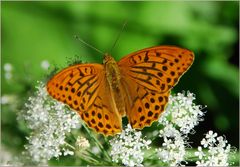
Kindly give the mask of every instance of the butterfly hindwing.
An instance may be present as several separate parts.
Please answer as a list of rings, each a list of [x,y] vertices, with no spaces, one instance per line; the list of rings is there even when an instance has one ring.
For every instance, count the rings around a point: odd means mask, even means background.
[[[164,110],[168,101],[169,91],[162,93],[154,92],[144,88],[144,87],[138,84],[133,80],[129,77],[124,77],[123,81],[122,79],[122,84],[126,87],[128,94],[128,99],[126,98],[125,104],[132,104],[129,106],[125,106],[128,108],[126,114],[128,118],[129,122],[133,128],[137,129],[141,129],[145,127],[146,126],[150,126],[154,121],[158,120],[159,117]]]
[[[99,133],[101,133],[105,135],[113,135],[121,132],[122,130],[122,118],[118,112],[117,111],[116,106],[113,100],[113,97],[105,77],[104,77],[100,84],[99,91],[93,103],[93,104],[85,113],[81,114],[82,119],[88,124],[88,126],[95,130]]]

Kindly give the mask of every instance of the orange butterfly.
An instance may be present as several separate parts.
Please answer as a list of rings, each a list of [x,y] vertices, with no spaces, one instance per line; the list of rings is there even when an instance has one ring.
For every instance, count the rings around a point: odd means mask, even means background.
[[[158,46],[141,50],[126,56],[117,62],[109,54],[105,54],[103,64],[80,64],[71,66],[64,69],[54,76],[47,84],[47,90],[52,97],[68,105],[79,113],[81,117],[89,127],[105,135],[113,135],[122,131],[122,117],[127,116],[132,127],[136,129],[141,129],[152,124],[152,122],[156,121],[164,110],[167,103],[171,88],[176,84],[185,71],[186,72],[193,62],[194,58],[193,52],[178,47],[170,46]]]

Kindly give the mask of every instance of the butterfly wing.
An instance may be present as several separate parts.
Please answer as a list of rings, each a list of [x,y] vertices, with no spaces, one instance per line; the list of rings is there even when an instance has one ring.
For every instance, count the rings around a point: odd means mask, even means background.
[[[99,92],[92,106],[88,109],[89,113],[87,112],[81,117],[87,122],[88,126],[94,129],[99,133],[101,133],[105,135],[113,135],[118,133],[122,131],[122,118],[117,111],[116,105],[114,102],[113,95],[111,91],[107,81],[104,74],[104,77],[101,83],[100,82]]]
[[[73,109],[77,111],[81,117],[86,123],[88,126],[100,133],[107,135],[112,135],[121,131],[121,121],[120,117],[116,111],[117,111],[112,99],[109,85],[107,84],[103,65],[97,64],[82,64],[78,65],[75,65],[64,69],[54,76],[47,84],[47,90],[52,97],[68,105]]]
[[[162,93],[151,91],[142,86],[138,84],[132,79],[126,76],[122,81],[121,81],[124,86],[126,91],[128,95],[128,99],[125,99],[126,109],[127,107],[126,114],[130,123],[133,128],[137,129],[141,129],[152,124],[153,121],[158,120],[159,116],[163,112],[168,101],[169,91]]]
[[[122,84],[125,88],[128,95],[125,104],[131,104],[126,108],[128,108],[127,113],[128,118],[133,128],[141,129],[146,126],[151,124],[154,121],[158,119],[160,115],[164,110],[167,103],[170,90],[178,81],[183,74],[192,64],[194,59],[194,55],[191,51],[177,47],[169,46],[160,46],[144,49],[139,51],[131,54],[125,57],[118,62],[122,78]]]

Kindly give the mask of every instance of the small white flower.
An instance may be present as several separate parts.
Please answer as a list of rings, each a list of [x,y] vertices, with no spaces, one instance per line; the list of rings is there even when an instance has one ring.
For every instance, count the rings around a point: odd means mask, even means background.
[[[207,140],[206,139],[202,139],[201,144],[201,146],[202,144],[204,148],[208,147],[208,143],[209,144]]]
[[[126,129],[119,135],[117,135],[112,139],[110,141],[111,146],[112,146],[110,154],[112,157],[113,162],[117,162],[116,163],[120,162],[124,165],[129,166],[142,166],[144,151],[143,153],[143,149],[149,149],[149,144],[150,146],[151,142],[150,140],[146,140],[140,137],[142,135],[140,131],[138,133],[134,128],[133,130],[129,124],[128,124]]]
[[[10,72],[6,72],[4,75],[6,80],[8,80],[12,79],[12,73]]]
[[[4,66],[4,71],[7,72],[11,72],[12,70],[13,69],[11,64],[9,63],[5,63]]]
[[[3,67],[5,73],[4,74],[5,79],[8,80],[12,79],[13,76],[12,73],[13,68],[11,64],[9,63],[5,63]]]
[[[77,148],[81,149],[85,149],[90,147],[90,145],[89,141],[85,138],[81,136],[79,136],[78,135],[77,140],[75,144],[77,147]]]
[[[48,61],[47,60],[43,60],[41,63],[41,67],[45,70],[47,70],[48,69],[50,65]]]
[[[198,151],[194,153],[196,157],[197,155],[200,160],[201,160],[205,154],[203,153],[202,148],[200,145],[198,148]]]
[[[67,149],[63,148],[63,155],[65,156],[70,155],[74,155],[74,152]]]
[[[0,104],[4,105],[8,105],[8,108],[9,106],[12,110],[16,110],[17,107],[19,102],[18,100],[19,100],[15,94],[5,94],[1,97],[0,102]]]
[[[177,137],[181,136],[180,132],[175,128],[174,128],[172,124],[168,124],[163,128],[165,129],[160,130],[160,137]]]
[[[215,143],[216,141],[215,137],[217,137],[217,133],[212,133],[214,132],[210,130],[206,135],[206,139],[210,142],[208,143]]]
[[[8,104],[10,101],[10,99],[8,95],[3,95],[1,98],[1,104]]]
[[[202,144],[204,148],[208,147],[209,146],[213,146],[216,141],[217,133],[212,133],[214,132],[210,130],[206,135],[206,138],[202,139],[201,144],[201,146]]]
[[[92,153],[96,154],[100,153],[100,151],[99,147],[95,146],[93,146],[92,149]]]
[[[220,136],[216,138],[218,139],[217,140],[219,144],[218,145],[218,146],[223,148],[224,147],[226,146],[227,142],[222,136]]]

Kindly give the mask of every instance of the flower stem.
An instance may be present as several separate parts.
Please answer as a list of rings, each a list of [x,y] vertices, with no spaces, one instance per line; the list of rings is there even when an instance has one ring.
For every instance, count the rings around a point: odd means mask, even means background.
[[[75,150],[75,147],[65,141],[64,143],[69,147],[74,150]]]
[[[93,165],[99,164],[99,162],[92,158],[84,154],[80,154],[82,155],[78,157],[84,161],[88,162],[90,164],[95,164]]]
[[[103,147],[101,144],[96,138],[89,130],[83,122],[82,125],[85,129],[90,137],[95,141],[97,146],[98,146],[101,151],[102,149],[102,151],[108,160],[111,162],[111,158],[108,153]]]

